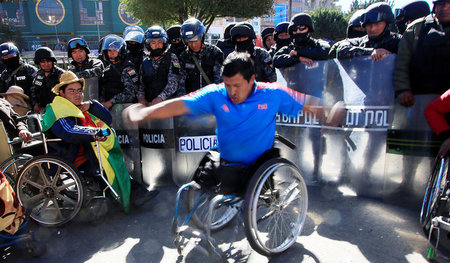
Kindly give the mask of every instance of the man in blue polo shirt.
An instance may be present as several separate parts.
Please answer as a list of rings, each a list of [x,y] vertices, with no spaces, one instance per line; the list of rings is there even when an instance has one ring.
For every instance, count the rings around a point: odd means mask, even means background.
[[[255,82],[255,74],[253,62],[248,54],[244,53],[232,52],[223,63],[222,74],[225,83],[213,84],[179,98],[172,99],[150,107],[145,107],[141,105],[134,105],[126,109],[123,114],[125,119],[132,123],[140,123],[150,119],[158,119],[187,114],[215,114],[217,125],[218,149],[220,153],[220,160],[218,179],[221,183],[219,190],[223,193],[233,192],[243,181],[241,170],[243,171],[261,155],[273,147],[276,125],[276,116],[277,112],[289,114],[296,117],[301,110],[314,111],[314,106],[319,103],[319,99],[295,91],[276,83],[265,83]],[[231,168],[235,172],[231,173],[226,167]],[[231,174],[237,175],[233,179]]]

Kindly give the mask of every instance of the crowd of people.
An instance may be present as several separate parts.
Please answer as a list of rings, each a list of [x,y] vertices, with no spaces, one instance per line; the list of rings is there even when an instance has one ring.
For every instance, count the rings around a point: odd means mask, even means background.
[[[35,51],[34,66],[24,62],[17,47],[11,42],[0,44],[0,58],[4,68],[0,75],[0,93],[6,98],[0,100],[0,110],[6,114],[2,121],[16,128],[6,128],[10,137],[21,136],[26,140],[30,140],[30,133],[24,131],[24,124],[15,121],[18,115],[8,113],[13,109],[23,115],[29,110],[42,113],[47,124],[46,130],[73,147],[64,146],[59,150],[78,166],[89,163],[92,150],[88,144],[94,141],[107,141],[82,130],[79,126],[97,127],[96,118],[107,124],[111,124],[111,117],[108,110],[116,104],[139,103],[143,106],[153,106],[170,99],[194,92],[210,84],[221,84],[224,76],[230,78],[243,72],[222,72],[224,62],[231,52],[248,53],[253,63],[244,59],[246,66],[253,65],[252,73],[239,80],[251,89],[253,81],[262,82],[277,82],[275,68],[285,68],[300,63],[311,66],[318,60],[347,59],[359,56],[370,56],[375,61],[379,61],[389,54],[398,54],[394,74],[394,84],[397,98],[401,105],[408,107],[414,105],[414,95],[427,93],[444,94],[449,87],[450,53],[450,0],[435,0],[431,11],[426,1],[419,0],[408,4],[394,12],[390,6],[383,2],[375,3],[354,13],[348,24],[347,38],[332,45],[323,40],[313,38],[314,26],[311,16],[305,13],[296,14],[289,22],[282,22],[272,28],[262,30],[263,48],[255,45],[256,34],[252,25],[246,22],[232,23],[225,28],[223,39],[215,46],[205,41],[206,28],[198,19],[190,18],[181,25],[174,25],[166,29],[156,24],[145,30],[137,26],[130,26],[125,29],[122,37],[114,34],[103,37],[98,46],[99,57],[91,57],[87,42],[81,38],[73,38],[67,42],[67,56],[72,59],[68,72],[57,66],[57,58],[49,47],[40,47]],[[99,90],[96,100],[84,102],[82,95],[86,79],[97,78]],[[122,178],[120,184],[121,193],[129,192],[130,182]],[[207,110],[189,105],[184,108],[183,113]],[[228,94],[235,104],[243,103],[241,94],[234,96]],[[208,90],[204,95],[209,96],[214,91]],[[54,113],[61,109],[65,110],[64,114]],[[232,66],[235,60],[229,60],[227,65]],[[154,192],[143,199],[154,197]],[[305,100],[295,109],[303,107]],[[195,100],[188,96],[184,101]],[[284,99],[285,93],[281,93],[279,97]],[[207,101],[212,105],[215,101]],[[300,97],[294,102],[299,103]]]

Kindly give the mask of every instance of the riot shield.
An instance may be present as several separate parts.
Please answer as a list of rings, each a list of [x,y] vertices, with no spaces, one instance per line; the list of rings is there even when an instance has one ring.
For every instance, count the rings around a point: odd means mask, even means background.
[[[173,172],[172,168],[172,164],[174,156],[174,133],[173,118],[166,118],[168,119],[154,120],[150,120],[139,127],[139,135],[142,160],[142,170],[144,182],[153,186],[153,187],[173,184],[172,176]]]
[[[187,115],[174,118],[175,148],[175,157],[173,163],[173,180],[177,185],[181,185],[190,181],[201,160],[207,152],[217,144],[217,139],[215,134],[216,126],[216,121],[213,115],[195,116]]]
[[[141,156],[139,147],[138,132],[136,129],[132,129],[124,124],[122,118],[122,110],[131,104],[116,104],[110,109],[112,116],[112,126],[115,130],[116,136],[119,143],[123,152],[124,160],[128,171],[133,178],[139,182],[142,182],[141,161]]]
[[[89,78],[85,79],[84,99],[85,101],[93,99],[99,100],[98,78],[99,77],[92,77],[94,78]]]

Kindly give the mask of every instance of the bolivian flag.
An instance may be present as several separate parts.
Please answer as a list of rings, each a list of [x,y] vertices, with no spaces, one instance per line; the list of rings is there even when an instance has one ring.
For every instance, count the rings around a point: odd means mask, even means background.
[[[120,198],[119,200],[123,205],[125,212],[129,213],[130,201],[130,178],[123,159],[122,150],[114,135],[109,135],[106,141],[99,142],[102,165],[109,183],[111,184],[115,191],[119,194]],[[85,117],[81,110],[68,100],[60,96],[56,96],[52,103],[47,105],[45,114],[43,115],[42,126],[44,132],[50,129],[52,126],[59,118],[72,117],[84,119]],[[89,114],[96,125],[101,128],[110,128],[110,127],[94,115]],[[98,159],[98,154],[95,142],[90,143]]]

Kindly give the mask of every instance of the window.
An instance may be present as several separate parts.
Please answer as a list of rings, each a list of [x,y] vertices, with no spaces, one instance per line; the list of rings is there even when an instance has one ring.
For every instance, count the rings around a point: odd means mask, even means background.
[[[25,21],[22,2],[19,2],[14,4],[12,3],[8,4],[14,8],[9,9],[11,10],[15,9],[14,14],[14,16],[9,16],[7,11],[4,7],[5,4],[0,4],[0,19],[2,24],[6,24],[14,26],[25,26]]]
[[[83,25],[93,25],[97,24],[102,25],[104,24],[103,13],[103,1],[94,1],[92,4],[92,1],[86,4],[86,8],[83,3],[85,1],[81,0],[77,0],[79,1],[80,19],[80,24]],[[94,5],[93,8],[92,7],[87,5]]]
[[[50,25],[56,25],[60,23],[64,18],[65,14],[65,10],[63,5],[61,1],[59,0],[39,0],[37,4],[36,5],[36,13],[39,20],[45,24]]]

